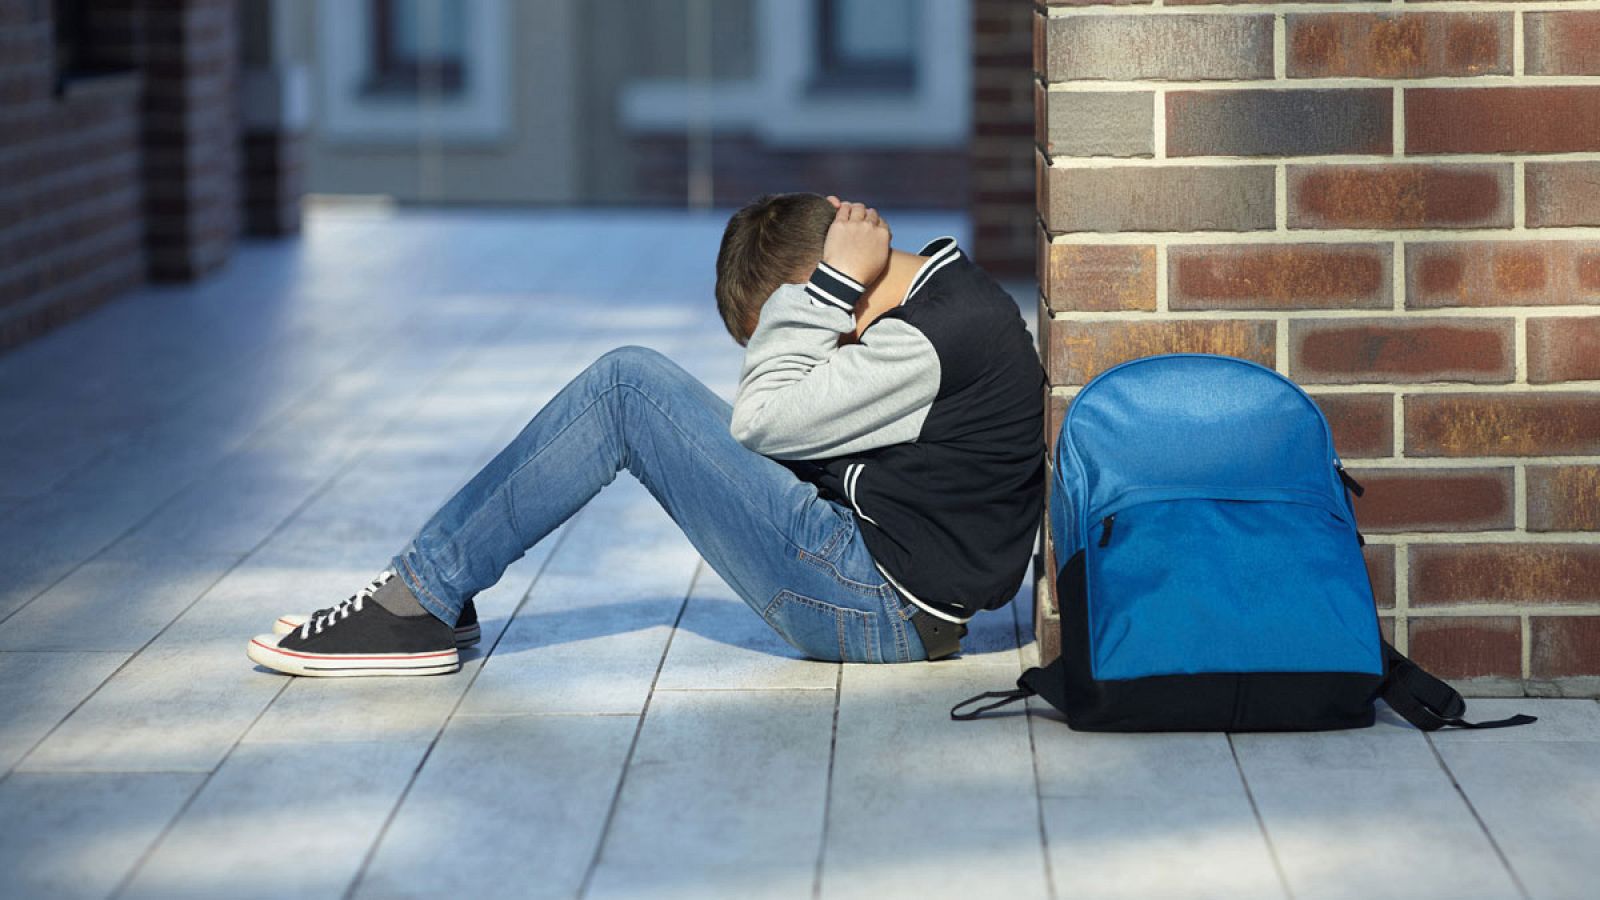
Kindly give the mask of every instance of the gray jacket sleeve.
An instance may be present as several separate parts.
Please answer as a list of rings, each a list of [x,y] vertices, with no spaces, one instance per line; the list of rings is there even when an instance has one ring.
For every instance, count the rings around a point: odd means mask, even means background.
[[[731,423],[731,433],[743,446],[778,459],[824,459],[917,439],[940,384],[939,358],[924,333],[899,318],[881,318],[872,324],[858,343],[838,345],[838,336],[854,328],[853,306],[861,291],[860,285],[821,265],[807,284],[784,284],[765,303],[757,326],[749,341]]]

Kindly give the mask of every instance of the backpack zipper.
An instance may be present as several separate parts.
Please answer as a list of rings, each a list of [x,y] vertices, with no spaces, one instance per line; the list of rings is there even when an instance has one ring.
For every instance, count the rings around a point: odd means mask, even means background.
[[[1097,545],[1102,548],[1108,547],[1111,539],[1113,526],[1116,518],[1116,513],[1103,518],[1103,529],[1101,537]]]

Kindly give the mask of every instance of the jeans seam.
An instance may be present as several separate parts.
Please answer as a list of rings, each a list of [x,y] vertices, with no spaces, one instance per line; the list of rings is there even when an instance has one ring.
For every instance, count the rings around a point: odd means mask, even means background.
[[[406,559],[402,556],[400,560],[405,571],[404,575],[409,577],[405,579],[408,587],[412,588],[419,601],[437,618],[444,622],[445,614],[438,609],[434,609],[434,605],[438,605],[442,609],[447,609],[446,605],[430,592]],[[455,622],[447,622],[453,626]]]

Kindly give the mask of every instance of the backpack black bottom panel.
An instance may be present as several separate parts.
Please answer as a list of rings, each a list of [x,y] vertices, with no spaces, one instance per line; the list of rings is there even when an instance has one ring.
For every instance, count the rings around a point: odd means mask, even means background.
[[[1375,717],[1373,702],[1382,678],[1373,674],[1341,672],[1270,672],[1163,675],[1124,680],[1096,681],[1091,673],[1084,585],[1084,563],[1081,551],[1062,570],[1056,586],[1061,612],[1063,678],[1041,679],[1031,686],[1066,715],[1071,729],[1086,731],[1267,731],[1344,729],[1371,726]]]

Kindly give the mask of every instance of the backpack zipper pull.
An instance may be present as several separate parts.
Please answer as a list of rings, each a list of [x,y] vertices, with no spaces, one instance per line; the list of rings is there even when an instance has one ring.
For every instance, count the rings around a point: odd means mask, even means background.
[[[1109,546],[1116,515],[1113,514],[1104,518],[1102,535],[1097,545],[1103,548]]]
[[[1336,466],[1338,476],[1346,488],[1358,498],[1364,496],[1364,487],[1349,474],[1341,464]]]

